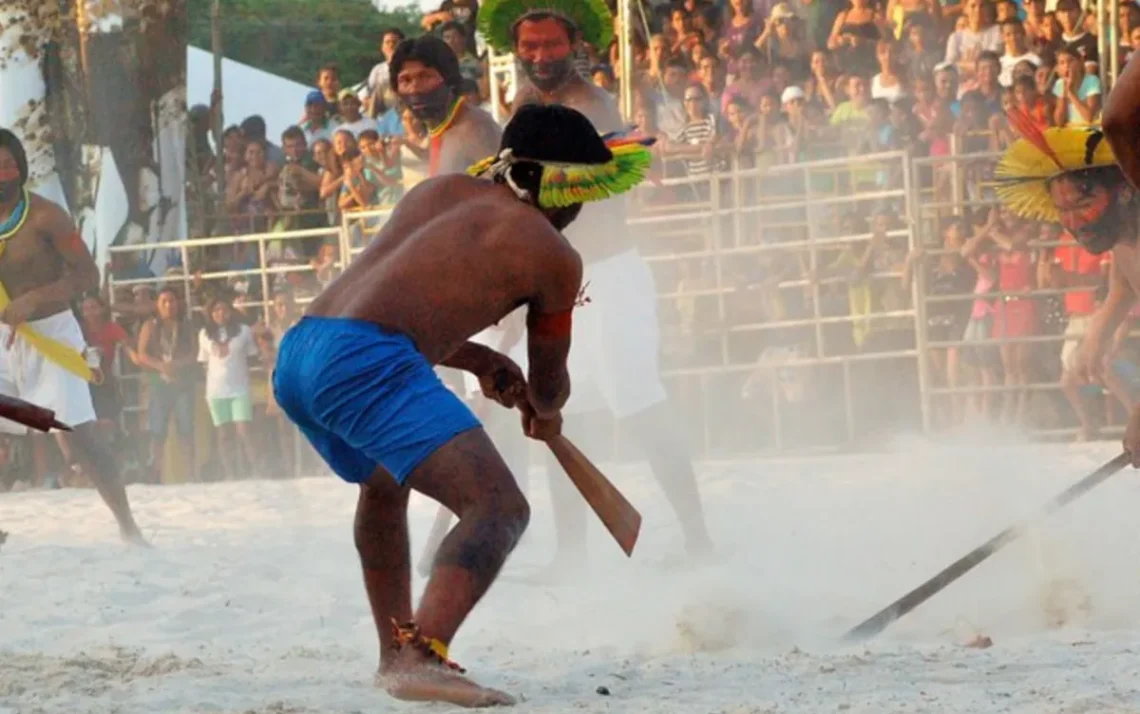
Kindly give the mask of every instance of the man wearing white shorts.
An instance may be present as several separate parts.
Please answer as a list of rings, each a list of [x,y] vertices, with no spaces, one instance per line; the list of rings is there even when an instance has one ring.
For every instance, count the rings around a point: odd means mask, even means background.
[[[84,355],[86,343],[69,303],[99,286],[99,273],[91,255],[68,215],[61,207],[27,190],[28,164],[23,144],[12,132],[0,128],[0,334],[0,394],[21,398],[54,411],[58,420],[74,428],[71,433],[56,432],[63,452],[83,465],[118,522],[121,537],[131,544],[146,545],[133,518],[117,466],[106,442],[98,433],[89,384],[93,374]],[[25,434],[27,428],[0,418],[0,431]]]
[[[575,312],[568,368],[575,388],[562,413],[580,413],[605,405],[644,452],[681,523],[689,556],[706,555],[712,547],[702,510],[695,474],[679,426],[669,411],[658,365],[659,336],[653,275],[628,235],[625,202],[619,198],[588,205],[564,234],[584,260],[583,292],[590,302]],[[480,30],[497,52],[512,53],[519,59],[527,79],[514,98],[514,111],[527,104],[562,104],[583,113],[601,134],[625,130],[613,98],[573,71],[573,52],[581,40],[599,48],[609,46],[614,21],[603,2],[592,0],[575,3],[547,0],[484,0],[478,18]],[[564,578],[584,562],[586,514],[584,503],[552,459],[548,461],[559,549],[550,574]],[[510,355],[525,369],[525,349],[518,344]]]

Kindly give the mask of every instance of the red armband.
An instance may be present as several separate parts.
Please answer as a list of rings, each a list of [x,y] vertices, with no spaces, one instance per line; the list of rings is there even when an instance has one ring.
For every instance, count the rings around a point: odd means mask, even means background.
[[[540,314],[532,318],[528,314],[528,332],[535,335],[552,338],[570,337],[572,329],[572,309],[560,312]]]

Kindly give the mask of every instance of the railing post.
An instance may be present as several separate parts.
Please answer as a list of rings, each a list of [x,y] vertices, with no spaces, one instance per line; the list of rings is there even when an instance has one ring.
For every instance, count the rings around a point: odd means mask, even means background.
[[[914,322],[919,398],[923,430],[926,435],[932,432],[931,403],[929,396],[930,377],[927,341],[926,292],[926,278],[925,262],[919,261],[915,266],[911,288],[911,295],[914,308]],[[914,167],[908,154],[903,157],[903,177],[907,216],[909,249],[913,250],[926,244],[921,234],[922,222],[919,218],[919,198],[915,189],[917,182],[912,174]]]

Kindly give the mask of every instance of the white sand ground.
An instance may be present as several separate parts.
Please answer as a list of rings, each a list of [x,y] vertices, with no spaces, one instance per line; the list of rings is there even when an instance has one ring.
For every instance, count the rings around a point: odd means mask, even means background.
[[[769,712],[1140,712],[1140,474],[1129,471],[1107,482],[868,644],[839,645],[841,633],[1113,456],[1113,446],[1021,446],[912,443],[881,456],[702,465],[700,470],[714,535],[725,551],[725,561],[699,571],[670,572],[653,564],[680,544],[671,514],[644,467],[611,470],[646,516],[643,537],[634,560],[627,562],[598,527],[590,536],[597,569],[589,580],[558,589],[500,582],[481,604],[452,649],[476,679],[523,696],[519,711],[738,714]],[[129,489],[141,523],[158,548],[146,553],[121,547],[108,514],[90,490],[0,494],[0,527],[12,535],[0,551],[0,713],[321,712],[443,711],[449,707],[395,703],[370,685],[378,651],[350,536],[355,490],[330,478]],[[547,560],[553,539],[545,486],[537,488],[532,532],[506,568],[517,573]],[[413,500],[414,552],[419,553],[435,504]],[[979,631],[993,638],[994,647],[983,651],[960,646]]]

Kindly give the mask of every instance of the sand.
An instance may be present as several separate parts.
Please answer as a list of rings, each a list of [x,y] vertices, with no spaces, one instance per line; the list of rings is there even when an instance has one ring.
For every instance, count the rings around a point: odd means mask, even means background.
[[[1036,529],[872,641],[854,646],[837,640],[849,628],[1115,455],[1113,444],[1037,447],[912,441],[881,455],[702,464],[699,469],[715,538],[723,548],[721,563],[682,571],[660,563],[681,547],[672,515],[644,466],[605,467],[646,516],[636,557],[627,562],[598,526],[590,535],[595,568],[590,579],[558,588],[499,582],[463,629],[451,652],[478,680],[525,698],[517,711],[741,714],[767,712],[1140,712],[1140,474],[1121,473]],[[158,548],[130,551],[119,543],[111,519],[92,491],[40,491],[0,494],[0,528],[12,534],[0,550],[0,713],[321,712],[444,711],[448,706],[396,704],[371,686],[378,648],[351,541],[355,490],[331,478],[154,487],[130,487],[140,525]],[[523,575],[548,560],[553,540],[546,489],[538,482],[531,532],[505,570]],[[436,506],[418,498],[412,502],[413,553],[421,547]],[[962,646],[977,634],[993,638],[989,650]]]

